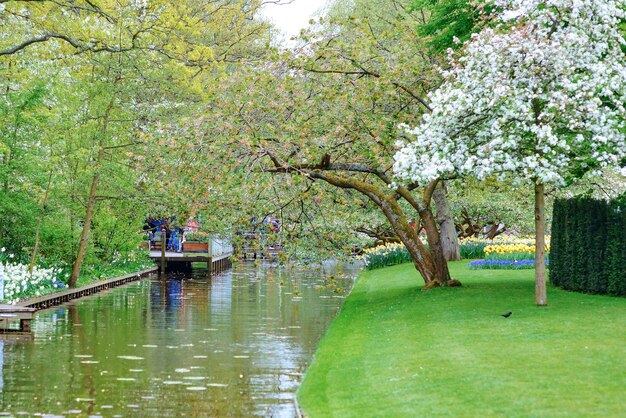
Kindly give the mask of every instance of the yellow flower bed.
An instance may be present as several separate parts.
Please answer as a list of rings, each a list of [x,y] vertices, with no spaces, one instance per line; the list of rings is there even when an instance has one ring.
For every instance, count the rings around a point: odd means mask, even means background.
[[[386,255],[393,251],[404,249],[404,244],[400,243],[386,243],[388,244],[381,245],[371,248],[365,249],[363,252],[364,255],[371,254],[382,255]]]
[[[374,248],[365,249],[359,258],[365,261],[366,268],[371,269],[392,265],[398,264],[411,261],[411,257],[404,245],[400,243],[389,243],[384,245],[380,245]]]
[[[514,236],[502,234],[492,239],[470,237],[460,240],[462,258],[483,258],[485,257],[501,259],[500,256],[507,258],[512,254],[534,254],[535,248],[535,241],[534,237],[526,236]],[[550,236],[546,236],[546,251],[550,250]]]
[[[484,252],[486,256],[493,254],[499,254],[524,253],[529,253],[531,254],[535,252],[536,248],[534,243],[531,245],[523,243],[515,243],[513,244],[489,245],[484,248]],[[550,248],[549,242],[545,247],[545,251],[549,252]]]

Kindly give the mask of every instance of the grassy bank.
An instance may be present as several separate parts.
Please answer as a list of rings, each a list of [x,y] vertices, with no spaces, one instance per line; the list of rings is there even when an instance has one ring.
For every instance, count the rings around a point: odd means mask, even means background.
[[[549,307],[534,307],[533,271],[480,270],[469,271],[465,262],[451,263],[452,276],[463,281],[463,288],[438,289],[428,292],[419,291],[420,280],[410,264],[364,272],[342,310],[323,339],[298,393],[299,403],[308,417],[433,416],[623,416],[626,412],[626,299],[578,294],[549,288]],[[514,312],[507,320],[498,315],[508,311]]]

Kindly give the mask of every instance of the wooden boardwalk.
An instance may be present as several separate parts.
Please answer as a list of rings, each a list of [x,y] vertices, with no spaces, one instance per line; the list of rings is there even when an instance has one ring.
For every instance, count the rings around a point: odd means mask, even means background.
[[[119,277],[101,281],[85,286],[79,288],[62,290],[58,292],[35,298],[25,300],[19,303],[19,306],[37,309],[43,309],[58,305],[67,302],[71,300],[90,295],[135,281],[142,279],[156,273],[158,269],[152,268],[135,273]]]
[[[158,272],[157,268],[151,268],[136,273],[97,282],[89,285],[74,289],[68,289],[39,297],[24,300],[15,305],[0,305],[0,339],[10,338],[11,339],[22,336],[32,338],[30,324],[36,311],[42,309],[48,308],[68,302],[72,300],[87,296],[145,278]],[[17,322],[19,320],[19,329],[10,327],[10,324]]]
[[[191,270],[192,263],[206,263],[210,274],[217,273],[231,267],[232,247],[229,247],[228,251],[212,256],[210,252],[180,252],[151,250],[149,254],[150,258],[160,263],[160,269],[152,268],[135,273],[107,280],[99,281],[93,284],[74,289],[68,289],[40,297],[25,300],[16,305],[0,305],[0,334],[9,332],[26,334],[30,333],[30,324],[34,316],[34,312],[39,309],[44,309],[64,303],[74,299],[90,295],[134,281],[138,280],[160,271],[174,270],[185,271]],[[19,329],[12,328],[8,325],[19,320]]]
[[[0,332],[12,332],[16,331],[21,332],[30,332],[31,328],[29,327],[34,316],[35,308],[14,305],[0,304]],[[9,324],[15,321],[19,321],[19,329],[16,330],[9,328]]]
[[[212,258],[215,260],[230,257],[232,254],[232,252],[224,254],[218,256],[210,257],[207,253],[193,252],[180,252],[166,251],[165,256],[167,260],[176,261],[206,262],[208,258]],[[155,259],[160,259],[162,254],[161,251],[151,250],[150,253],[150,258]]]
[[[207,267],[211,274],[220,272],[232,266],[230,258],[233,254],[233,251],[213,256],[208,253],[198,252],[183,252],[163,251],[150,250],[150,258],[159,264],[160,270],[171,271],[191,271],[191,263],[206,263]]]

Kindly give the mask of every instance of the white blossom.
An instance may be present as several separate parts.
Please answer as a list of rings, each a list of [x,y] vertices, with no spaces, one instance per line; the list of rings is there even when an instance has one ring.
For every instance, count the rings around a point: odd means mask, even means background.
[[[61,288],[66,286],[60,281],[62,278],[62,270],[58,268],[44,268],[34,267],[31,274],[29,271],[29,266],[21,263],[0,263],[0,276],[4,277],[4,303],[15,304],[20,300],[29,297],[41,295],[46,289]]]
[[[530,179],[561,186],[573,172],[591,172],[607,166],[617,166],[626,156],[625,126],[626,62],[621,46],[626,45],[617,26],[626,17],[623,0],[498,0],[497,4],[503,8],[502,23],[496,28],[487,28],[472,37],[464,46],[462,56],[451,60],[450,70],[444,71],[445,83],[429,96],[432,110],[416,128],[403,127],[412,140],[396,153],[394,171],[401,179],[421,183],[451,176],[473,175],[481,179],[493,175],[513,174],[517,179]]]

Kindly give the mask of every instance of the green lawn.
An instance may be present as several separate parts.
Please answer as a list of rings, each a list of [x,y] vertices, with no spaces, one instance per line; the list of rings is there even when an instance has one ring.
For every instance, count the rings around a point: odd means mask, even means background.
[[[626,299],[573,293],[548,288],[548,307],[534,307],[533,271],[480,270],[469,271],[464,261],[451,263],[452,276],[462,281],[465,287],[437,289],[424,293],[418,289],[423,283],[410,264],[363,272],[343,308],[323,339],[298,393],[301,408],[308,417],[348,417],[477,416],[511,417],[518,416],[551,417],[555,416],[606,417],[626,416]],[[511,310],[513,315],[507,319],[498,315]]]

